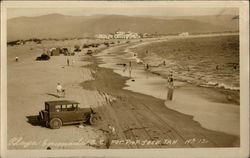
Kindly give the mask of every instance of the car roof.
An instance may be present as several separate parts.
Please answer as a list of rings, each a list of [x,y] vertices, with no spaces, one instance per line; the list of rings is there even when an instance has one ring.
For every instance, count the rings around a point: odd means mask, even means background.
[[[57,105],[70,104],[79,104],[79,102],[68,100],[58,100],[56,101],[46,101],[45,104],[53,105]]]

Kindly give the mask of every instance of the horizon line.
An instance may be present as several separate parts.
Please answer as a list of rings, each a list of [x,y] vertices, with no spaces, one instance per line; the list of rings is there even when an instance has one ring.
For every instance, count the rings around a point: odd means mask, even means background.
[[[240,15],[230,14],[226,14],[218,15],[214,14],[214,15],[209,14],[205,15],[166,15],[168,16],[162,15],[148,15],[144,14],[140,15],[133,15],[117,14],[99,14],[83,15],[71,15],[59,13],[51,13],[47,14],[33,16],[32,15],[30,16],[23,16],[11,17],[6,20],[10,20],[20,18],[33,18],[46,16],[53,15],[57,15],[73,17],[83,17],[100,16],[110,16],[114,15],[119,16],[136,17],[158,17],[162,18],[175,17],[194,17],[211,16],[238,16]]]

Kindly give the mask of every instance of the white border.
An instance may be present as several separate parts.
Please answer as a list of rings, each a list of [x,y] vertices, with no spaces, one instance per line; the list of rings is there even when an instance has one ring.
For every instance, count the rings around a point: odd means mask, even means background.
[[[50,2],[40,1],[35,2],[29,1],[17,2],[19,1],[1,2],[1,152],[1,156],[4,157],[36,157],[65,157],[74,156],[97,157],[226,157],[228,158],[249,157],[249,14],[248,16],[249,9],[249,5],[248,1],[153,1],[94,1],[75,1],[71,2],[67,1],[54,1]],[[105,150],[54,150],[50,151],[44,150],[7,150],[7,80],[6,37],[6,14],[7,8],[84,8],[99,7],[120,8],[118,7],[127,8],[132,6],[134,7],[164,7],[168,8],[172,7],[191,8],[202,7],[206,8],[223,7],[236,7],[240,8],[240,80],[241,84],[240,86],[241,90],[240,95],[240,113],[241,127],[240,138],[241,136],[240,148],[201,148],[187,149],[183,148],[173,149],[133,149],[117,150],[113,149]]]

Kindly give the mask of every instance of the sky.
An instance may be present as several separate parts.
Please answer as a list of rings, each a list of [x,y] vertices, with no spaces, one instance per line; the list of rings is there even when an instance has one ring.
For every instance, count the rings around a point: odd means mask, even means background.
[[[84,16],[99,15],[99,14],[103,15],[108,15],[112,14],[123,15],[131,16],[135,15],[158,16],[192,16],[213,15],[238,15],[238,9],[236,8],[181,8],[147,7],[130,7],[118,8],[110,7],[112,8],[107,7],[103,8],[97,7],[99,8],[83,8],[34,8],[8,8],[7,11],[7,19],[23,16],[31,17],[44,15],[51,14],[55,14],[53,13],[59,14],[75,16]]]

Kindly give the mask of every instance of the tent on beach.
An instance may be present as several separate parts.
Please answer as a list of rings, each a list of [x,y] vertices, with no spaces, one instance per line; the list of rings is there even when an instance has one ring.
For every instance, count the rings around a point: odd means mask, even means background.
[[[58,48],[53,48],[49,49],[48,54],[51,56],[61,56],[59,55],[69,56],[74,55],[74,52],[71,52],[69,48],[65,47],[61,48],[57,47]]]
[[[51,48],[50,51],[50,56],[59,56],[61,51],[60,48]]]
[[[66,56],[71,55],[69,52],[68,48],[65,48],[65,47],[61,49],[61,54],[64,54]]]

